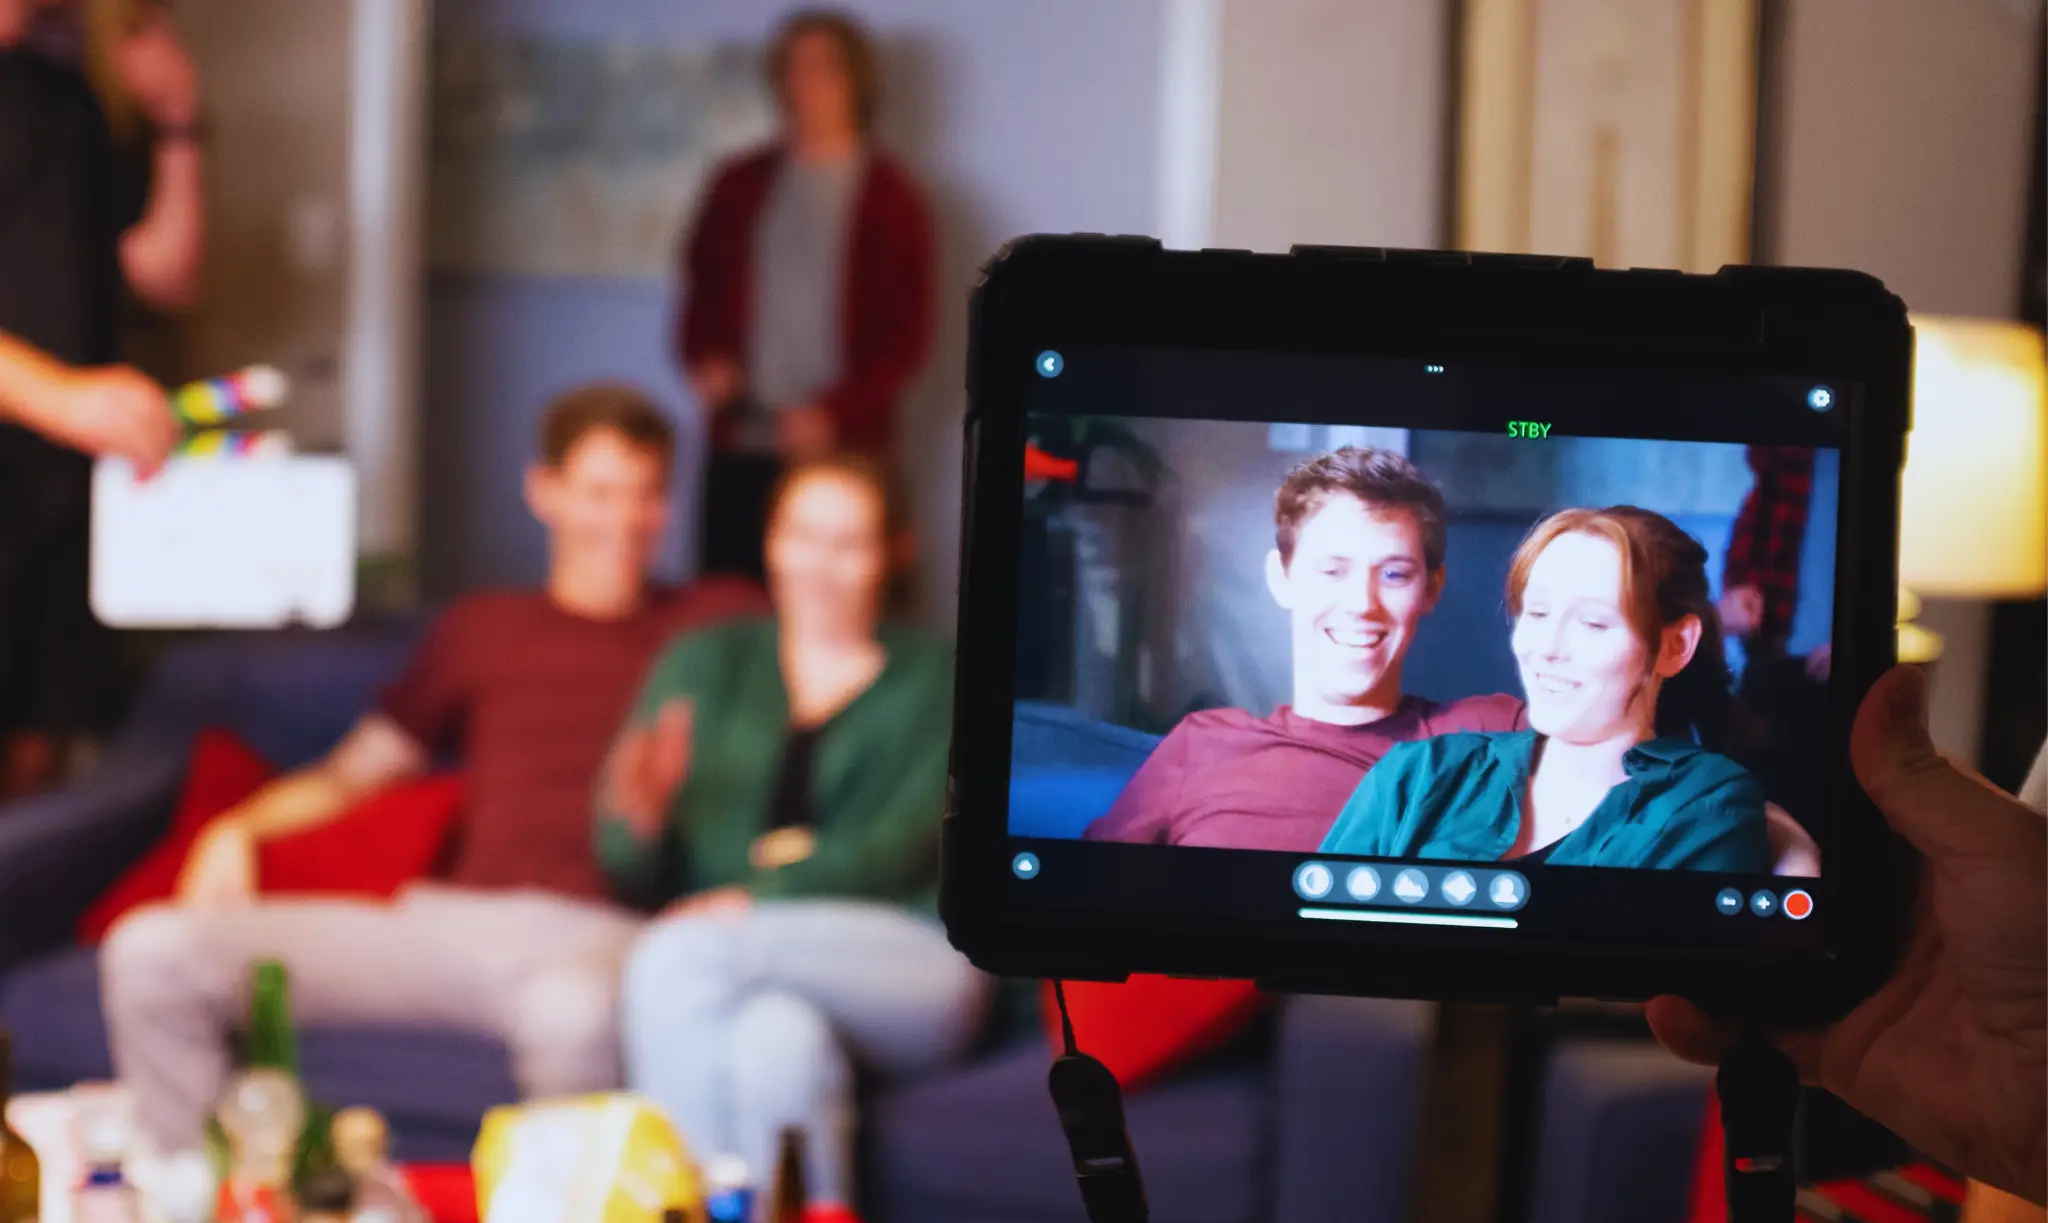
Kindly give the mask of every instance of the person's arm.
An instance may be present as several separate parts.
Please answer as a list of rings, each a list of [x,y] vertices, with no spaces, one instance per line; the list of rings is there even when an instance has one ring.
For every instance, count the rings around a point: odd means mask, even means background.
[[[679,830],[673,815],[677,796],[688,772],[693,706],[678,698],[648,720],[631,717],[620,732],[603,766],[595,801],[595,850],[598,863],[617,900],[635,907],[653,909],[675,898],[685,869]]]
[[[1826,1088],[1927,1155],[1970,1177],[2038,1203],[2048,1198],[2048,1136],[2041,1091],[2048,1024],[2048,922],[2048,822],[2029,807],[1941,756],[1927,734],[1926,676],[1914,667],[1890,671],[1864,697],[1851,732],[1850,752],[1858,780],[1891,826],[1919,852],[1923,864],[1911,910],[1911,932],[1886,984],[1846,1016],[1820,1029],[1777,1030],[1772,1039],[1792,1060],[1805,1083]],[[1743,1035],[1740,1021],[1710,1018],[1689,1002],[1670,996],[1653,999],[1646,1014],[1661,1043],[1686,1060],[1716,1064]]]
[[[164,390],[152,380],[134,369],[119,366],[80,368],[69,365],[0,330],[0,421],[12,421],[57,443],[94,455],[109,455],[128,459],[145,477],[161,466],[177,439],[177,423]]]
[[[1765,798],[1760,785],[1746,769],[1734,768],[1722,772],[1669,816],[1664,848],[1655,862],[1644,864],[1658,868],[1753,874],[1771,873],[1774,858]]]
[[[713,179],[684,242],[680,291],[682,299],[677,316],[676,351],[701,411],[717,412],[742,391],[743,374],[738,356],[740,350],[739,283],[744,243],[740,241],[744,209],[738,188],[745,162],[722,169]]]
[[[392,786],[425,775],[432,761],[427,749],[390,718],[374,712],[362,718],[327,756],[314,764],[278,779],[219,818],[240,824],[258,842],[299,833],[326,824],[372,794]]]
[[[595,855],[615,898],[637,907],[655,909],[681,893],[685,874],[680,829],[682,791],[689,774],[695,719],[695,683],[701,677],[708,655],[717,649],[704,634],[687,634],[674,640],[652,665],[601,770],[593,803]]]
[[[1731,526],[1729,541],[1724,560],[1723,593],[1738,587],[1755,587],[1758,581],[1756,571],[1760,553],[1759,524],[1762,511],[1760,504],[1770,478],[1771,451],[1768,447],[1752,446],[1746,448],[1746,463],[1752,474],[1752,485],[1744,497]]]
[[[1765,804],[1766,828],[1772,862],[1772,873],[1781,876],[1813,878],[1821,875],[1821,861],[1818,841],[1785,810],[1773,801]]]
[[[1089,824],[1082,836],[1084,840],[1147,844],[1171,844],[1175,818],[1182,812],[1180,797],[1188,770],[1188,743],[1191,737],[1184,721],[1153,749],[1107,811]]]
[[[880,342],[853,354],[857,363],[819,397],[817,404],[832,421],[837,444],[856,449],[872,448],[890,434],[892,413],[905,386],[918,372],[930,351],[934,312],[933,293],[934,231],[928,205],[906,176],[894,176],[893,205],[881,211],[882,223],[875,240],[883,249],[888,276],[859,307],[872,313],[871,325]]]
[[[423,774],[431,761],[427,749],[390,718],[374,713],[363,718],[323,760],[279,779],[209,823],[188,856],[176,889],[181,903],[207,907],[244,903],[257,892],[255,851],[262,842],[325,825],[376,791]]]
[[[200,109],[196,72],[164,9],[152,13],[114,50],[115,67],[141,106],[155,132],[149,194],[141,219],[121,235],[119,252],[126,284],[143,302],[158,310],[177,311],[191,307],[198,297],[205,246],[205,160],[199,133]]]

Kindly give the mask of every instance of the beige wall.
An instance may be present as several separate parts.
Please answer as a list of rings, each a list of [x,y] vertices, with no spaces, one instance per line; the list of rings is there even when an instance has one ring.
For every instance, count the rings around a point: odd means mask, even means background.
[[[429,0],[181,0],[176,12],[202,78],[215,132],[209,179],[210,232],[202,304],[172,329],[171,374],[204,377],[259,362],[277,364],[293,376],[290,405],[265,423],[288,429],[301,450],[346,452],[358,473],[360,549],[367,555],[404,558],[413,546],[416,482],[420,111],[424,80],[420,51]]]
[[[200,72],[215,130],[209,180],[210,230],[203,303],[180,327],[179,364],[194,375],[221,373],[257,361],[281,364],[296,376],[295,397],[281,419],[302,447],[336,447],[343,439],[338,374],[345,321],[349,163],[349,88],[352,5],[344,3],[250,3],[246,0],[181,0],[176,11]],[[318,377],[323,362],[331,376]]]
[[[1282,252],[1297,243],[1430,247],[1440,242],[1446,16],[1445,0],[1228,0],[1223,4],[1216,203],[1211,246]]]
[[[2017,308],[2036,52],[2041,36],[2039,3],[2007,0],[1789,0],[1782,91],[1784,101],[1775,259],[1790,264],[1855,267],[1877,274],[1916,311],[2008,317]]]
[[[2035,82],[2034,63],[2042,32],[2039,0],[1788,0],[1782,75],[1774,259],[1783,264],[1854,267],[1878,275],[1916,311],[2008,318],[2017,310]],[[1934,674],[1930,718],[1936,742],[1956,757],[1974,762],[1981,730],[1983,680],[1988,666],[1988,605],[1950,600],[1929,603],[1919,622],[1947,636],[1947,649]]]

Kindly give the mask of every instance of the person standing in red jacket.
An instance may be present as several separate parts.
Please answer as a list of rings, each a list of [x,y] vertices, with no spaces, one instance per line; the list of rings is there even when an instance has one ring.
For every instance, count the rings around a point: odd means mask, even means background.
[[[896,400],[928,354],[932,327],[933,227],[927,202],[906,169],[869,139],[878,96],[873,42],[858,24],[837,12],[805,11],[787,18],[770,44],[765,66],[781,107],[783,132],[770,146],[735,157],[716,172],[685,244],[677,347],[698,403],[712,425],[698,553],[702,571],[761,575],[767,496],[786,463],[837,450],[892,458]]]

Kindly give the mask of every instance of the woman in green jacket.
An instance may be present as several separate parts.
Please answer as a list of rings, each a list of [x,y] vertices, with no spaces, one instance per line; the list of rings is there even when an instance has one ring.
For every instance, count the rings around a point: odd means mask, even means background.
[[[1441,860],[1767,873],[1773,860],[1764,793],[1756,779],[1736,762],[1709,749],[1723,741],[1730,704],[1718,619],[1708,593],[1704,548],[1673,523],[1652,511],[1623,507],[1561,510],[1536,527],[1513,558],[1506,593],[1531,730],[1500,734],[1452,734],[1394,746],[1357,786],[1321,847],[1324,853]]]
[[[773,499],[765,549],[773,618],[728,624],[678,637],[655,664],[607,765],[598,800],[598,855],[620,899],[663,910],[629,955],[621,1004],[629,1085],[667,1110],[699,1160],[738,1154],[758,1181],[768,1177],[781,1128],[805,1129],[812,1200],[851,1205],[854,1068],[888,1077],[922,1073],[962,1053],[977,1033],[990,984],[951,948],[934,914],[940,826],[945,798],[953,667],[946,645],[883,615],[908,555],[903,509],[882,469],[862,458],[810,461],[787,474]]]

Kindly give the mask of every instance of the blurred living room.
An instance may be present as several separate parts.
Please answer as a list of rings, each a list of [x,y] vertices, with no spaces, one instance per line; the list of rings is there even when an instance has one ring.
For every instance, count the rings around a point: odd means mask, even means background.
[[[988,979],[949,946],[933,905],[952,692],[970,288],[1003,242],[1034,232],[1156,236],[1168,247],[1283,253],[1296,245],[1533,253],[1706,274],[1731,263],[1863,270],[1905,300],[1919,337],[1900,544],[1901,658],[1927,667],[1931,738],[1948,757],[2017,795],[2048,735],[2048,245],[2045,241],[2042,0],[1028,0],[0,0],[0,1220],[831,1220],[1047,1223],[1086,1218],[1045,1076],[1063,1038],[1046,982]],[[1699,1223],[1724,1217],[1714,1072],[1666,1052],[1635,1005],[1587,1001],[1540,1008],[1261,994],[1246,983],[1142,978],[1068,988],[1078,1037],[1120,1080],[1153,1214],[1164,1223]],[[1802,1115],[1801,1219],[1986,1223],[2044,1217],[1812,1090]],[[1143,615],[1085,532],[1040,556],[1061,613],[1045,638],[1054,695],[1084,686],[1089,635]],[[1723,618],[1791,621],[1799,551],[1732,556],[1770,476],[1754,457],[1704,528]]]

